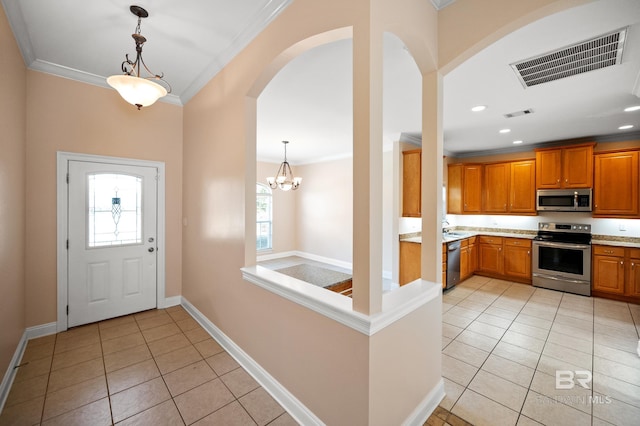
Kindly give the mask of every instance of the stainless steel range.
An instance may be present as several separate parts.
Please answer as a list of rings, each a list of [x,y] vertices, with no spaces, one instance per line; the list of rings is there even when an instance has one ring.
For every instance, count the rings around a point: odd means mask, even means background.
[[[537,287],[541,287],[588,296],[591,296],[591,225],[564,223],[541,223],[538,228],[538,233],[532,244],[533,251],[532,262],[532,284]]]

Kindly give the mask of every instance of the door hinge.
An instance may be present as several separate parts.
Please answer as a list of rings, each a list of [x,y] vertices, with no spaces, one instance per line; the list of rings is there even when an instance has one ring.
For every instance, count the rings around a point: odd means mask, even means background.
[[[66,243],[66,248],[68,251],[69,247],[69,241],[67,238]]]
[[[66,183],[69,184],[69,173],[67,173],[66,176]]]
[[[69,313],[69,305],[67,305],[66,308],[66,314],[68,317]]]

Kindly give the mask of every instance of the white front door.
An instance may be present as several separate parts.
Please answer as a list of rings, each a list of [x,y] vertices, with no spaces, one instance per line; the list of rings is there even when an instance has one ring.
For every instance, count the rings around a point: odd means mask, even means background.
[[[68,327],[94,322],[156,307],[157,277],[157,168],[153,167],[112,164],[86,161],[68,161]]]

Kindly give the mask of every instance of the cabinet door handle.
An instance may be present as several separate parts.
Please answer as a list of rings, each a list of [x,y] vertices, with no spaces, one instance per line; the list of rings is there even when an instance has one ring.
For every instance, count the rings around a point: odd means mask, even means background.
[[[559,177],[557,180],[557,183],[561,182],[560,181]]]
[[[569,178],[565,179],[565,183],[568,183],[568,179]]]
[[[527,255],[530,255],[531,252],[529,251],[528,250]]]
[[[631,264],[631,269],[634,269],[635,268],[635,264],[633,261]]]
[[[623,266],[624,262],[622,261],[620,261],[620,265]]]

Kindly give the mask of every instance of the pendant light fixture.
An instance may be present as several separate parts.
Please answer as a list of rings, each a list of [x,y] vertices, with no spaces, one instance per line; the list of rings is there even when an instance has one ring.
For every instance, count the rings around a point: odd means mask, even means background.
[[[136,59],[131,61],[128,54],[125,55],[126,60],[122,62],[121,67],[124,74],[111,76],[107,78],[107,83],[118,91],[121,96],[129,103],[136,106],[139,110],[144,107],[152,105],[155,101],[171,92],[171,86],[163,79],[164,74],[155,74],[151,72],[142,59],[142,46],[147,41],[145,37],[141,35],[141,19],[149,16],[148,12],[143,8],[139,6],[132,5],[129,10],[139,18],[135,32],[132,36],[135,42],[136,48]],[[150,76],[141,76],[142,66]],[[166,87],[158,83],[163,83]]]
[[[275,177],[268,177],[267,182],[272,189],[278,188],[284,191],[295,190],[299,188],[302,178],[300,177],[295,177],[287,160],[287,147],[288,141],[281,141],[284,145],[284,159],[279,168]]]

